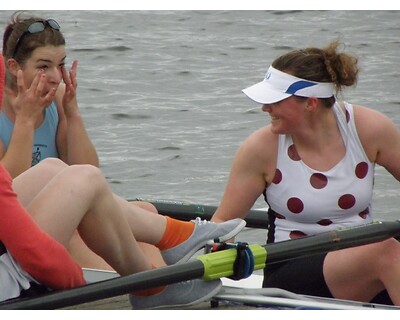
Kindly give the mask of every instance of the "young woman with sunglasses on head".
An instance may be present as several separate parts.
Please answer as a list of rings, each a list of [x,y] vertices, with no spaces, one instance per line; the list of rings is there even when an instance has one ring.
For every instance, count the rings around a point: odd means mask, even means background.
[[[14,178],[33,165],[48,157],[54,157],[59,158],[68,164],[86,164],[99,165],[97,153],[88,135],[81,117],[76,98],[77,78],[77,61],[73,62],[71,70],[67,72],[65,65],[66,54],[65,47],[65,40],[56,21],[52,19],[47,20],[35,17],[23,18],[23,13],[14,13],[4,33],[2,53],[4,57],[6,68],[5,90],[0,115],[0,161]]]
[[[250,135],[237,151],[222,200],[212,220],[221,221],[244,216],[262,194],[269,207],[268,243],[278,242],[372,222],[371,202],[373,192],[375,164],[382,166],[400,182],[400,132],[391,120],[380,112],[361,106],[337,100],[336,95],[346,86],[352,86],[356,84],[358,74],[357,57],[338,50],[339,42],[335,40],[325,48],[308,48],[292,51],[277,58],[269,68],[263,81],[242,91],[252,100],[262,105],[262,110],[270,115],[271,123]],[[265,269],[263,286],[282,288],[296,293],[353,300],[400,304],[400,243],[394,238],[382,242],[313,256],[269,266]]]
[[[99,161],[97,153],[87,133],[78,107],[76,94],[77,84],[77,61],[73,62],[69,73],[65,67],[66,54],[65,47],[65,40],[62,34],[60,25],[53,19],[47,19],[31,16],[25,17],[26,12],[15,12],[5,30],[3,38],[3,56],[6,69],[4,97],[1,104],[0,115],[0,162],[10,174],[14,178],[32,166],[49,157],[59,158],[69,165],[78,164],[89,164],[99,167]],[[77,234],[71,241],[70,252],[82,266],[91,268],[104,269],[112,269],[104,260],[90,251]],[[152,246],[142,244],[143,248],[155,264],[159,266],[164,264],[158,250]],[[157,214],[157,209],[150,203],[136,201],[131,204]]]

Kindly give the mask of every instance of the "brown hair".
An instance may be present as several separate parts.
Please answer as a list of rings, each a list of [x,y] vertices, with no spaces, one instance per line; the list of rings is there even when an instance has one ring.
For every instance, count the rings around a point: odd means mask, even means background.
[[[350,54],[337,51],[340,44],[339,39],[331,42],[328,46],[322,49],[314,47],[296,50],[292,51],[277,58],[271,65],[277,69],[303,79],[318,82],[331,82],[335,84],[337,94],[341,92],[344,86],[351,86],[356,85],[359,70],[357,65],[358,58]],[[329,98],[321,99],[328,108],[333,105],[335,98]]]
[[[32,23],[38,21],[45,21],[45,19],[33,16],[25,17],[22,16],[27,13],[22,11],[17,11],[11,16],[10,21],[5,30],[3,37],[3,48],[2,53],[6,60],[7,59],[14,58],[18,63],[23,64],[28,59],[29,59],[33,51],[39,47],[50,45],[56,46],[65,45],[65,40],[61,32],[48,27],[45,28],[43,32],[32,34],[27,33],[21,38],[23,34]],[[16,45],[18,45],[18,49],[13,57]],[[19,43],[17,44],[18,39],[19,39]]]

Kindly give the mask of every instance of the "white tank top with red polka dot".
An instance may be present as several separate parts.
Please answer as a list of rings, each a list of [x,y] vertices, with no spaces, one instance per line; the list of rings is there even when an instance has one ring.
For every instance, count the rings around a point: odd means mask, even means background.
[[[300,158],[290,135],[279,135],[279,143],[276,174],[272,183],[265,191],[266,200],[269,206],[274,212],[275,219],[271,219],[271,226],[269,232],[273,234],[272,241],[277,242],[337,229],[372,222],[371,211],[371,200],[373,191],[374,173],[374,164],[369,161],[359,139],[354,122],[353,106],[345,102],[345,113],[337,103],[333,107],[344,143],[346,147],[345,157],[331,169],[324,172],[314,170],[306,165]]]

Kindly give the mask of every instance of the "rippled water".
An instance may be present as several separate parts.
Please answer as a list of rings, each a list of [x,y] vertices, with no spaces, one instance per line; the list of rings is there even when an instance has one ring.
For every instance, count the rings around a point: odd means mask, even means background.
[[[55,18],[61,25],[67,41],[68,60],[79,59],[79,102],[89,133],[98,150],[102,167],[115,191],[126,198],[141,197],[155,199],[183,200],[198,203],[217,205],[222,195],[234,154],[240,143],[254,130],[266,124],[268,119],[259,106],[251,102],[241,93],[242,89],[262,79],[266,69],[275,57],[294,48],[310,46],[322,46],[340,36],[347,49],[360,57],[361,74],[357,89],[344,92],[344,97],[347,101],[364,105],[380,110],[390,117],[400,126],[399,98],[400,54],[400,11],[211,11],[64,11],[36,12],[39,16]],[[378,167],[374,197],[374,209],[376,218],[398,219],[399,183]],[[5,25],[11,11],[0,11],[0,24]],[[265,205],[259,200],[257,207]]]

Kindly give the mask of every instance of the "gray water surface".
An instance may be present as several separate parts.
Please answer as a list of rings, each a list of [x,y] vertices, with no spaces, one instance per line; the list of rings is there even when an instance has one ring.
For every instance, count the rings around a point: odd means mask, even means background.
[[[67,41],[68,66],[75,59],[79,60],[78,76],[79,88],[79,104],[89,133],[98,151],[103,169],[114,191],[126,198],[167,199],[217,205],[223,193],[233,157],[240,143],[253,131],[268,123],[268,116],[262,113],[259,105],[253,103],[241,93],[242,89],[262,79],[269,64],[278,56],[292,49],[311,46],[324,46],[339,37],[345,45],[345,50],[356,54],[360,59],[360,78],[357,88],[344,92],[344,99],[349,102],[363,105],[382,111],[400,127],[400,81],[400,12],[396,11],[211,11],[37,11],[38,16],[55,18],[60,24]],[[393,220],[399,217],[399,183],[381,168],[377,168],[373,207],[376,218]],[[4,26],[12,12],[0,10],[0,24]],[[256,203],[257,209],[265,205],[261,200]]]

